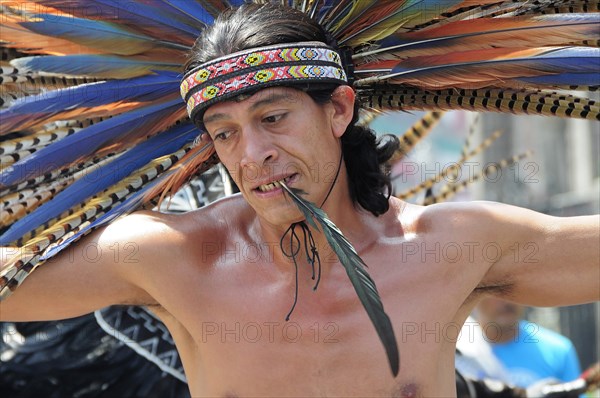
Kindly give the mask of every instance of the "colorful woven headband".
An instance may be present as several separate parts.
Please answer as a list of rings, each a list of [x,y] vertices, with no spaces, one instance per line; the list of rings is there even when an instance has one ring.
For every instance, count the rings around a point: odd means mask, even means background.
[[[340,54],[322,42],[300,42],[244,50],[211,61],[195,68],[186,73],[181,83],[181,95],[187,105],[188,114],[192,120],[203,110],[213,104],[253,90],[282,84],[314,82],[346,84],[348,80],[342,63]]]

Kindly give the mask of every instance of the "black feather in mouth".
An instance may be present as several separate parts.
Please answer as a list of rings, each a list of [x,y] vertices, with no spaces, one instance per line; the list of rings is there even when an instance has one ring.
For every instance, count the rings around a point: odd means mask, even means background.
[[[308,225],[318,231],[320,225],[327,241],[336,254],[340,262],[344,267],[357,294],[376,330],[385,348],[393,375],[397,376],[400,366],[400,355],[391,321],[385,312],[378,292],[375,283],[366,271],[366,265],[352,245],[344,236],[337,226],[330,220],[325,212],[310,201],[302,199],[300,195],[305,193],[300,190],[288,187],[285,182],[280,182],[281,187],[285,190],[305,217],[306,220],[299,223],[292,224],[288,230],[293,236],[295,224],[299,224],[311,243],[311,249],[313,253],[312,260],[316,249],[312,243],[314,241]],[[295,257],[300,251],[299,245],[291,254],[297,269]],[[309,262],[314,267],[308,254],[308,248],[306,248],[307,255]],[[287,232],[281,240],[282,245]]]

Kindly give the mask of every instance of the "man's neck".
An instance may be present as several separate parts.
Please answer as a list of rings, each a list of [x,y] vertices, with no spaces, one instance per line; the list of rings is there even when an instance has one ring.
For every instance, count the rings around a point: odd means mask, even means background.
[[[373,217],[370,213],[354,205],[350,198],[344,173],[340,177],[331,193],[322,207],[328,217],[342,232],[350,242],[356,242],[358,251],[369,243],[362,241],[377,234],[369,232],[374,228]],[[262,242],[271,242],[276,243],[274,253],[275,264],[282,264],[286,272],[290,271],[288,260],[279,247],[279,243],[290,225],[272,225],[257,217],[255,231]],[[314,220],[320,229],[317,230],[306,223],[309,227],[317,249],[322,260],[321,264],[325,273],[328,266],[332,263],[331,258],[332,250],[326,238],[322,232],[322,227]],[[305,261],[303,232],[298,227],[296,230],[302,246],[299,253],[300,261]],[[284,244],[289,246],[290,237],[283,238]],[[325,262],[324,255],[328,256]]]

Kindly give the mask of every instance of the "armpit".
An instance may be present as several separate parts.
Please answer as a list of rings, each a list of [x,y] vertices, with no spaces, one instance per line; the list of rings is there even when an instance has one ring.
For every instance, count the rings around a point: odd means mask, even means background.
[[[514,287],[514,284],[506,281],[504,282],[480,284],[474,289],[471,295],[478,297],[482,295],[493,295],[499,297],[510,297]]]

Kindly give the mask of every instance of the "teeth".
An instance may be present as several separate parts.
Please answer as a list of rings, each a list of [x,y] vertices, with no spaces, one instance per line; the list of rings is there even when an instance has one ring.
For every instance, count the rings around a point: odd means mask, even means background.
[[[273,182],[268,184],[264,184],[259,186],[259,190],[263,192],[267,192],[281,187],[281,185],[280,181],[275,181]]]

